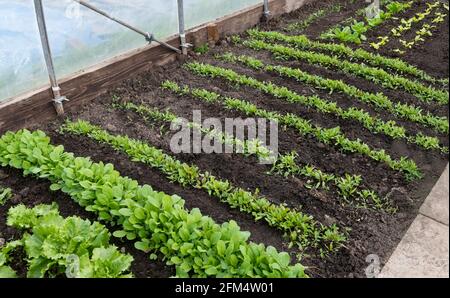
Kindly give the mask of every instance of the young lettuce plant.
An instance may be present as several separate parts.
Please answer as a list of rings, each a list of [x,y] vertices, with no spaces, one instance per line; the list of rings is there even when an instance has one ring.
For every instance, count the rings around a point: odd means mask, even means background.
[[[332,13],[336,13],[341,11],[343,5],[339,4],[335,4],[333,5],[325,7],[327,8],[320,9],[317,11],[308,16],[305,20],[299,22],[295,22],[291,24],[290,24],[284,29],[287,31],[301,31],[307,28],[314,22],[319,19]]]
[[[292,78],[300,82],[315,86],[319,88],[329,90],[331,94],[337,90],[355,98],[360,101],[374,105],[378,108],[382,108],[394,114],[406,119],[421,123],[436,123],[435,120],[439,121],[439,129],[448,132],[448,123],[447,119],[429,115],[423,115],[421,110],[413,106],[406,105],[410,113],[405,114],[397,111],[398,108],[405,109],[405,105],[399,103],[394,103],[381,93],[375,94],[363,91],[342,81],[327,79],[307,73],[298,69],[276,65],[266,65],[259,60],[248,56],[236,56],[230,53],[217,56],[217,58],[228,62],[240,64],[259,70],[263,70],[276,73],[284,77]],[[305,100],[298,102],[312,106],[326,113],[334,113],[343,118],[356,120],[362,123],[364,127],[375,133],[383,133],[395,139],[402,138],[421,146],[421,142],[416,142],[414,137],[407,137],[405,129],[392,121],[385,122],[370,115],[364,111],[355,108],[351,108],[344,110],[333,105],[334,103],[315,97],[301,97]],[[431,147],[423,147],[427,150]],[[439,143],[437,138],[433,139]],[[439,147],[433,149],[441,149],[440,145]],[[272,92],[276,89],[272,87]]]
[[[56,204],[51,205],[39,205],[31,209],[21,205],[9,209],[7,224],[25,232],[22,239],[7,247],[7,251],[2,252],[7,255],[20,246],[24,249],[27,256],[28,270],[27,277],[32,278],[57,277],[66,276],[84,278],[116,278],[133,277],[129,272],[133,257],[120,252],[117,247],[109,244],[110,234],[104,226],[96,222],[92,223],[88,220],[84,220],[78,217],[72,217],[64,218],[60,216]]]
[[[294,60],[305,61],[312,64],[318,64],[328,69],[337,69],[352,75],[361,77],[367,80],[383,86],[383,87],[395,90],[401,89],[415,96],[420,100],[427,103],[435,101],[441,105],[448,104],[448,91],[442,91],[409,79],[397,75],[393,75],[381,69],[339,59],[337,56],[330,56],[325,54],[293,49],[279,44],[269,44],[259,40],[244,41],[244,45],[255,50],[266,50],[272,53],[276,59],[283,60]]]
[[[69,122],[61,128],[63,132],[86,136],[94,140],[110,145],[115,149],[124,152],[133,160],[145,163],[161,171],[170,181],[203,190],[234,208],[252,215],[258,220],[264,220],[270,225],[286,233],[290,240],[302,249],[306,249],[310,247],[318,247],[322,245],[320,239],[315,237],[316,233],[320,236],[327,227],[323,227],[311,217],[291,208],[273,203],[258,194],[258,191],[250,192],[234,186],[229,181],[219,179],[207,172],[202,172],[195,166],[184,163],[166,154],[162,151],[143,142],[123,136],[114,136],[99,127],[83,121]],[[296,238],[292,236],[295,231]]]
[[[4,205],[9,199],[13,196],[12,191],[10,188],[3,188],[0,184],[0,206]]]
[[[198,209],[186,210],[183,199],[175,195],[171,196],[164,193],[155,191],[148,185],[140,186],[137,181],[121,176],[111,164],[95,163],[88,158],[78,157],[64,151],[64,147],[50,145],[50,139],[41,131],[30,132],[26,129],[14,133],[8,132],[0,138],[0,164],[23,170],[24,175],[34,175],[52,182],[51,190],[60,190],[69,195],[89,212],[93,212],[102,220],[121,228],[115,235],[126,235],[127,239],[135,241],[136,248],[148,253],[159,251],[165,258],[167,264],[176,266],[176,275],[180,277],[206,277],[210,276],[223,277],[307,277],[301,264],[291,265],[289,253],[278,253],[275,248],[249,242],[249,233],[241,231],[238,225],[233,220],[219,225],[210,218],[202,215]],[[280,218],[291,219],[282,213]]]
[[[431,14],[433,10],[441,5],[441,1],[437,1],[433,3],[426,3],[427,7],[424,11],[416,13],[415,15],[407,20],[401,18],[400,24],[395,28],[391,29],[391,35],[397,39],[404,35],[413,28],[413,24],[418,23],[424,20],[427,16]],[[413,45],[420,41],[418,40],[414,40],[409,42],[401,41],[404,47],[408,49],[411,49]],[[373,43],[371,46],[378,50],[387,43]],[[380,36],[376,38],[378,39],[389,38],[386,36]],[[419,36],[420,39],[422,38]]]
[[[292,91],[285,87],[279,87],[272,83],[262,82],[247,76],[239,74],[229,69],[198,63],[190,63],[185,66],[195,73],[203,76],[218,77],[223,78],[232,83],[252,87],[275,97],[291,103],[301,104],[314,108],[323,113],[335,114],[345,119],[350,118],[362,123],[366,128],[375,133],[383,133],[394,138],[402,138],[406,140],[414,140],[407,137],[404,128],[400,127],[393,121],[385,122],[377,118],[371,116],[366,112],[361,110],[353,109],[344,110],[338,106],[336,102],[330,102],[322,99],[316,96],[308,97],[300,95]],[[441,150],[445,151],[445,147]],[[422,143],[416,143],[419,145]]]
[[[263,160],[269,160],[274,158],[275,154],[263,144],[261,140],[257,139],[251,140],[243,140],[236,138],[233,136],[214,129],[204,128],[198,123],[191,122],[186,124],[192,128],[197,130],[211,139],[213,138],[223,144],[233,146],[240,149],[242,154],[247,157],[250,156],[255,155]],[[171,112],[167,111],[162,112],[154,108],[151,108],[145,105],[137,105],[131,102],[127,102],[123,104],[115,104],[114,107],[120,109],[134,112],[143,117],[146,121],[150,120],[154,121],[163,122],[170,125],[174,121],[180,118]],[[167,88],[170,88],[171,83],[166,80]],[[208,101],[213,101],[212,99],[208,99]]]
[[[399,170],[400,160],[394,160],[382,150],[373,150],[366,144],[359,140],[351,140],[341,133],[339,127],[331,129],[324,129],[318,126],[314,126],[308,121],[296,115],[290,114],[281,114],[276,112],[268,111],[259,108],[255,105],[249,102],[232,98],[224,98],[223,104],[228,109],[242,112],[247,115],[271,119],[277,121],[281,124],[291,127],[302,135],[310,135],[327,144],[335,146],[344,151],[354,153],[360,153],[378,161],[383,162],[390,166],[392,169]],[[195,63],[186,65],[192,71],[200,75],[209,75],[209,69],[213,70],[214,75],[220,75],[216,67]],[[421,173],[417,166],[414,170],[409,164],[405,169],[405,175],[411,179],[416,179],[421,177]],[[226,77],[233,78],[232,82],[237,82],[233,73],[226,69],[225,73]],[[379,159],[380,152],[384,158],[383,160]],[[274,85],[264,85],[269,89]],[[252,79],[250,83],[255,83]],[[190,94],[194,94],[194,89]],[[283,88],[283,94],[286,92]],[[413,160],[411,164],[415,164]]]
[[[386,21],[392,18],[397,14],[411,7],[413,3],[412,1],[404,3],[400,2],[389,3],[394,5],[387,6],[388,12],[380,11],[376,16],[371,18],[367,17],[363,21],[359,21],[355,20],[350,26],[340,27],[336,27],[322,34],[321,34],[320,38],[325,39],[337,39],[342,42],[349,42],[359,44],[363,41],[367,40],[365,33],[371,29],[380,25]]]
[[[292,153],[282,156],[273,167],[271,172],[287,177],[290,176],[301,176],[309,178],[306,187],[310,188],[330,190],[330,186],[334,186],[338,191],[343,203],[363,208],[371,208],[379,210],[384,210],[392,213],[397,210],[388,202],[382,199],[372,190],[365,189],[361,188],[362,178],[361,176],[355,176],[347,174],[343,177],[336,176],[332,174],[325,173],[313,166],[307,165],[302,167],[296,164],[296,160],[299,154],[293,151]]]
[[[298,49],[330,52],[334,55],[354,61],[356,60],[375,67],[379,67],[388,70],[392,70],[401,74],[407,74],[424,81],[432,83],[442,83],[445,85],[446,83],[439,79],[432,77],[425,72],[410,64],[397,58],[386,57],[378,54],[366,51],[361,48],[355,50],[343,44],[337,44],[323,43],[316,41],[312,41],[303,35],[293,36],[283,34],[279,32],[270,32],[260,31],[256,29],[247,30],[247,34],[254,40],[264,41],[272,43],[279,42],[284,42]]]
[[[10,266],[11,258],[9,254],[12,251],[18,246],[20,245],[20,241],[12,241],[14,242],[10,242],[0,245],[0,278],[17,278],[17,274],[15,270]]]

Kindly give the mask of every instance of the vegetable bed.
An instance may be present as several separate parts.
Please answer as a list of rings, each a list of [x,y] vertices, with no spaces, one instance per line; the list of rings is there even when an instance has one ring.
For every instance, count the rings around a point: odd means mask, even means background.
[[[83,276],[136,277],[208,277],[366,277],[366,257],[374,253],[385,263],[417,214],[421,205],[448,162],[448,5],[433,1],[384,1],[381,19],[369,22],[362,11],[365,1],[318,1],[290,14],[274,19],[242,34],[225,38],[213,46],[197,48],[185,59],[129,79],[65,119],[42,124],[24,131],[5,134],[0,140],[0,275],[59,277],[73,269],[64,256],[33,251],[25,240],[39,234],[39,226],[57,216],[59,222],[86,218],[93,227],[109,229],[111,235],[103,238],[103,251],[94,245],[84,250],[65,251],[82,259]],[[279,124],[279,156],[273,165],[260,165],[257,159],[268,153],[265,148],[241,154],[173,154],[170,149],[170,141],[176,132],[170,130],[170,122],[177,117],[192,119],[192,110],[201,110],[203,118],[260,117],[277,120]],[[20,220],[21,213],[42,211],[41,218],[31,223]],[[111,255],[111,264],[102,260],[105,250]],[[26,209],[54,202],[57,206]],[[350,38],[341,31],[357,34]]]

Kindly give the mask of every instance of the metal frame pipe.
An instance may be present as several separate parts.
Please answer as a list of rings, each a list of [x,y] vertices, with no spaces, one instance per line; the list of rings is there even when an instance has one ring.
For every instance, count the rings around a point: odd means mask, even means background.
[[[94,6],[82,0],[72,0],[87,8],[123,26],[143,36],[150,43],[153,41],[158,43],[165,47],[178,53],[182,53],[180,52],[182,51],[164,42],[160,41],[154,37],[151,33],[143,31],[123,21],[116,18]]]
[[[185,26],[184,7],[184,1],[182,0],[177,0],[178,8],[178,18],[179,32],[181,48],[183,55],[187,55],[187,50],[189,46],[186,42]]]
[[[36,17],[41,40],[44,57],[49,77],[54,98],[53,100],[56,111],[58,115],[64,114],[63,101],[69,100],[65,97],[61,96],[61,90],[58,84],[56,75],[50,46],[48,36],[43,5],[41,0],[34,0],[34,2]]]
[[[267,19],[269,17],[271,13],[270,10],[269,4],[269,0],[264,0],[264,15]]]

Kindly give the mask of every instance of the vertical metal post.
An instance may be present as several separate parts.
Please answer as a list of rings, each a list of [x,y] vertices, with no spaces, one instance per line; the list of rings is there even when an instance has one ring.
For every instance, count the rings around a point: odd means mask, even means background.
[[[269,1],[270,0],[264,0],[264,16],[267,20],[270,16]]]
[[[52,90],[54,98],[53,100],[56,111],[58,115],[64,114],[63,102],[68,99],[62,96],[61,95],[61,90],[58,84],[55,72],[49,41],[48,37],[42,0],[34,0],[34,3],[37,21],[40,34],[41,43],[48,72]]]
[[[188,45],[186,42],[185,26],[184,11],[184,1],[182,0],[177,0],[178,6],[178,16],[179,32],[181,45],[182,53],[183,55],[187,55],[187,51]]]

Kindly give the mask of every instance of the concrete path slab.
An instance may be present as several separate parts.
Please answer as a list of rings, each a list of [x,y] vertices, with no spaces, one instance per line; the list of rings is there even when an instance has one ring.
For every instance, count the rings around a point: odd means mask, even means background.
[[[449,191],[449,166],[447,165],[446,169],[436,184],[420,210],[420,213],[443,223],[449,226],[449,197],[448,199]]]
[[[386,278],[402,278],[449,277],[449,227],[433,220],[423,215],[419,215],[412,225],[383,269],[379,277]]]
[[[389,260],[378,277],[385,278],[449,278],[449,181],[449,164],[421,208],[419,214],[413,223]]]

